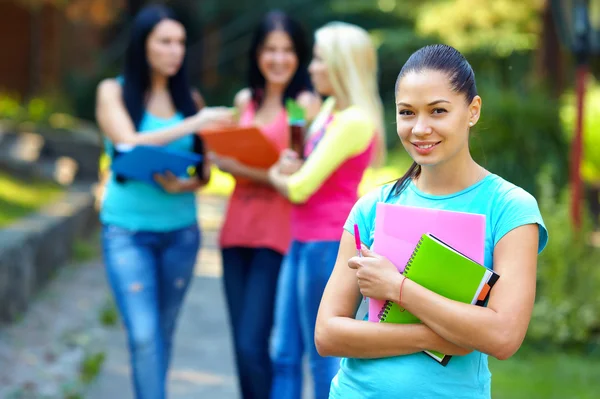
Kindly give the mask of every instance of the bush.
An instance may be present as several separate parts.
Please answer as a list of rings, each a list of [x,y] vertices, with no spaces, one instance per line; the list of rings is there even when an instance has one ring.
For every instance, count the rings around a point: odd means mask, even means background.
[[[0,93],[0,120],[4,121],[16,128],[28,126],[34,126],[54,129],[58,130],[63,129],[73,129],[77,124],[77,119],[72,116],[72,110],[65,97],[58,95],[49,94],[41,96],[34,97],[28,100],[23,100],[19,96],[9,93]]]
[[[541,255],[538,262],[538,274],[537,297],[527,338],[528,342],[542,347],[555,346],[590,351],[600,349],[600,284],[600,270],[599,265],[600,249],[591,247],[588,240],[590,228],[589,218],[585,218],[586,224],[581,232],[575,232],[571,226],[567,190],[558,197],[554,186],[547,176],[543,176],[540,183],[541,191],[539,203],[550,237],[549,245]]]
[[[600,85],[593,81],[584,97],[583,150],[583,158],[581,167],[581,171],[583,179],[588,182],[600,182]],[[575,127],[576,115],[576,101],[574,93],[572,91],[565,94],[562,99],[560,113],[562,125],[566,136],[570,140],[572,139]]]
[[[559,192],[566,184],[568,173],[568,146],[562,131],[559,116],[559,103],[540,91],[533,91],[529,93],[523,93],[515,89],[500,89],[494,86],[480,88],[483,103],[481,120],[473,131],[471,149],[474,158],[485,167],[538,197],[539,191],[536,179],[541,170],[546,170]]]

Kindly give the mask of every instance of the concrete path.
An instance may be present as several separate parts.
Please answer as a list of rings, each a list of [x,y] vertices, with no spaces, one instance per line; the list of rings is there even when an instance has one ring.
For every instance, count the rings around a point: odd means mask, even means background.
[[[176,399],[204,398],[209,399],[238,399],[239,395],[233,363],[234,359],[231,344],[230,330],[226,318],[224,298],[221,282],[221,261],[217,243],[218,233],[225,207],[225,199],[218,197],[201,197],[200,218],[203,231],[202,244],[195,279],[189,289],[179,322],[175,342],[173,364],[171,370],[169,389],[169,398]],[[126,349],[125,335],[121,327],[108,331],[106,353],[107,357],[101,374],[91,387],[86,398],[93,399],[132,399],[128,360],[129,355]]]
[[[0,326],[0,399],[63,399],[67,397],[93,399],[133,399],[129,371],[129,356],[122,327],[104,327],[98,317],[110,296],[101,260],[94,261],[65,266],[40,294],[20,321],[8,326]],[[234,367],[234,360],[221,280],[221,260],[217,244],[217,239],[226,203],[223,198],[202,196],[200,200],[200,218],[203,231],[203,240],[196,270],[196,276],[190,287],[182,311],[176,335],[169,385],[169,399],[240,399]],[[81,363],[88,355],[102,352],[106,356],[101,372],[93,383],[84,389],[82,396],[68,396],[67,392],[82,392],[78,382]],[[312,382],[308,376],[305,380],[304,399],[312,398]],[[305,364],[305,376],[309,375]]]

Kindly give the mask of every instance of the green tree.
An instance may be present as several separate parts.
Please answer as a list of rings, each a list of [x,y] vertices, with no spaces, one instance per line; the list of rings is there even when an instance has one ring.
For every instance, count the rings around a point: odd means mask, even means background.
[[[425,1],[418,10],[415,24],[417,33],[425,35],[435,35],[443,39],[447,44],[451,45],[464,52],[486,50],[499,56],[506,56],[515,51],[532,50],[536,48],[539,34],[542,25],[540,16],[544,6],[544,0],[445,0],[441,1]]]

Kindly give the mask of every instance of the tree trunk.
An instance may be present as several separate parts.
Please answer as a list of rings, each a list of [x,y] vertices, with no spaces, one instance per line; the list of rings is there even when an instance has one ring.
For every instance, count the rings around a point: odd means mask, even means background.
[[[31,30],[30,33],[30,49],[29,77],[29,81],[27,93],[27,97],[31,98],[37,94],[41,85],[41,74],[42,70],[41,63],[43,47],[42,26],[43,19],[42,19],[44,11],[42,7],[36,7],[30,11]]]
[[[544,83],[550,90],[553,95],[557,97],[561,95],[565,87],[565,70],[564,66],[565,62],[564,56],[561,50],[561,44],[558,35],[550,0],[546,0],[542,16],[542,21],[543,25],[540,35],[539,44],[536,56],[535,74],[538,81]]]

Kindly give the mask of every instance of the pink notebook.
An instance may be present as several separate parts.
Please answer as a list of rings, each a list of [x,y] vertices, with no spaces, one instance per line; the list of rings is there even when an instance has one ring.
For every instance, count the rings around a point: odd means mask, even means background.
[[[485,215],[426,208],[422,208],[382,203],[377,203],[376,218],[373,244],[371,250],[387,258],[402,272],[422,234],[431,233],[457,250],[482,265],[484,260],[486,225]],[[378,322],[378,315],[385,301],[369,298],[369,321]]]

